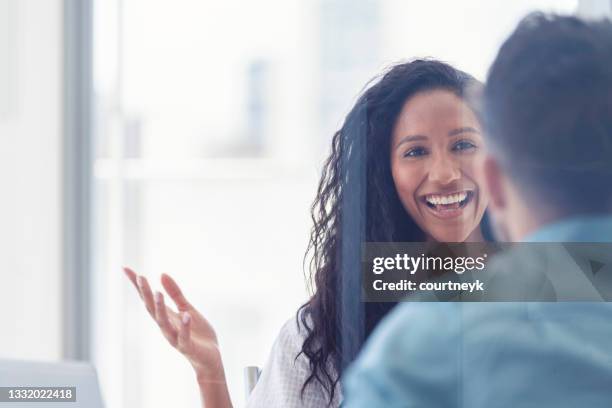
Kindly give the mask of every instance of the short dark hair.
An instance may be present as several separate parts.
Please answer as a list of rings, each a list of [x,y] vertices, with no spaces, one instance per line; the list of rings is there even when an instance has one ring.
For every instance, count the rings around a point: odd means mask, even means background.
[[[556,208],[577,212],[595,212],[608,211],[612,194],[612,24],[609,20],[584,21],[576,17],[534,13],[524,18],[502,46],[489,72],[484,92],[484,120],[493,153],[512,178],[533,198],[543,198]]]

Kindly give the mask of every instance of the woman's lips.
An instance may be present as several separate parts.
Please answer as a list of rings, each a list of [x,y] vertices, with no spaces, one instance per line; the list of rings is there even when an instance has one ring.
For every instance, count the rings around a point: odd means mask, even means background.
[[[422,204],[427,208],[427,210],[435,216],[442,219],[448,219],[458,217],[463,214],[464,210],[473,200],[475,193],[470,190],[465,190],[463,191],[456,192],[449,194],[428,194],[421,197]]]

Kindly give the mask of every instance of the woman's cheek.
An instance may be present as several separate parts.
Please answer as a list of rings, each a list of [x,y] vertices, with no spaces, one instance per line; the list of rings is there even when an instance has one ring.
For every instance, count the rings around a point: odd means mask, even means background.
[[[415,175],[411,166],[401,163],[397,163],[393,173],[396,190],[402,194],[400,195],[410,194],[414,191],[415,187],[414,185]]]
[[[423,176],[417,166],[412,166],[409,164],[403,164],[395,169],[393,176],[394,176],[395,187],[402,202],[412,216],[418,215],[417,206],[415,199],[418,187]]]
[[[463,175],[468,177],[473,180],[477,180],[479,175],[477,170],[479,164],[482,160],[483,156],[479,154],[475,154],[473,155],[464,157],[460,162],[460,167]]]

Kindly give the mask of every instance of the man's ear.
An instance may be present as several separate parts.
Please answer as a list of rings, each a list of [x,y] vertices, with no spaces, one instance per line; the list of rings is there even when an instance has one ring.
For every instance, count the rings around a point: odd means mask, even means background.
[[[486,185],[486,188],[490,195],[489,204],[490,209],[494,212],[498,212],[505,209],[507,202],[505,187],[505,179],[504,174],[497,160],[492,155],[487,155],[483,163],[483,172]]]

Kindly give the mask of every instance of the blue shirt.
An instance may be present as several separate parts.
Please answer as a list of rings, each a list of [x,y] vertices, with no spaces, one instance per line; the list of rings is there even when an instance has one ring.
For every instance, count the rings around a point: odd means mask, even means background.
[[[575,303],[405,303],[397,307],[379,326],[368,341],[359,357],[347,371],[343,381],[345,400],[343,406],[348,408],[451,407],[489,408],[494,407],[612,407],[612,303]],[[612,217],[587,217],[567,220],[543,227],[524,240],[533,242],[612,242]]]

